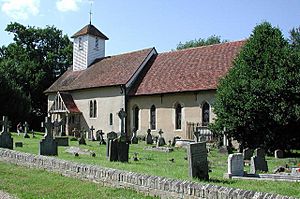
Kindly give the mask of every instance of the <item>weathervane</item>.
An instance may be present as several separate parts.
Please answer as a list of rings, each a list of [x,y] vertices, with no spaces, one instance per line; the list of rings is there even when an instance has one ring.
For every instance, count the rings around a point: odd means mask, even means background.
[[[90,24],[91,26],[92,15],[92,11],[91,13],[92,7],[92,3],[91,1],[90,8],[90,13],[89,11],[90,19]]]

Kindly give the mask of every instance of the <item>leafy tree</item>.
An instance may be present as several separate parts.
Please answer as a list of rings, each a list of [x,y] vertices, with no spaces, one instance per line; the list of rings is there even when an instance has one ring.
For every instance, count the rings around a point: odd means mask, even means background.
[[[219,132],[226,126],[226,135],[239,141],[243,147],[253,147],[262,146],[271,151],[277,148],[285,149],[289,149],[296,146],[299,142],[300,112],[300,88],[299,79],[300,75],[299,58],[296,53],[292,53],[292,49],[278,28],[272,26],[266,22],[255,27],[253,32],[247,42],[234,62],[234,65],[225,78],[221,80],[217,90],[215,105],[214,109],[217,115],[216,123],[211,126],[214,131]]]
[[[52,26],[48,26],[45,28],[38,28],[30,26],[26,27],[18,23],[12,23],[7,26],[6,31],[12,33],[14,42],[10,44],[6,47],[2,47],[0,51],[0,68],[5,74],[10,84],[8,85],[15,85],[30,99],[31,113],[30,111],[31,122],[35,121],[38,127],[40,123],[39,120],[41,120],[47,111],[47,98],[42,91],[46,90],[71,64],[72,60],[72,44],[67,36],[62,34],[62,31]]]
[[[221,37],[219,36],[213,35],[205,39],[201,38],[193,40],[188,41],[184,43],[181,43],[177,44],[177,46],[176,50],[180,50],[190,48],[203,46],[222,43],[228,42],[228,40],[221,40]]]

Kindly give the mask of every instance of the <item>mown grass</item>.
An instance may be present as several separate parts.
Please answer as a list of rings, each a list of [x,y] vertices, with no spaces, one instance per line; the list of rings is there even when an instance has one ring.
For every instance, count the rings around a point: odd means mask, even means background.
[[[99,184],[94,183],[72,178],[64,177],[58,174],[36,169],[31,169],[14,165],[8,164],[9,163],[0,162],[0,189],[22,199],[43,198],[59,199],[80,198],[120,198],[124,199],[141,198],[154,198],[149,196],[145,196],[132,190],[126,189],[120,189],[116,188],[104,187]]]
[[[96,157],[92,157],[88,155],[81,155],[77,157],[64,151],[68,147],[59,147],[59,153],[58,158],[72,161],[98,165],[100,166],[113,168],[147,174],[194,181],[199,182],[197,179],[190,179],[188,175],[188,163],[185,159],[186,155],[185,149],[174,149],[174,152],[168,153],[149,151],[144,149],[147,145],[143,142],[141,142],[137,145],[130,145],[129,157],[132,158],[137,151],[138,155],[139,161],[133,161],[131,158],[128,163],[112,162],[107,161],[105,154],[106,154],[106,148],[103,144],[99,146],[98,142],[93,142],[87,141],[87,146],[80,145],[80,147],[96,152]],[[265,181],[233,180],[223,179],[223,174],[227,172],[227,155],[218,153],[216,149],[212,149],[208,156],[209,164],[212,171],[209,175],[210,179],[208,183],[224,186],[256,191],[274,193],[291,196],[298,197],[300,198],[300,183],[293,182]],[[15,148],[15,150],[37,154],[38,154],[39,142],[42,136],[38,134],[36,138],[26,139],[13,133],[14,141],[23,141],[23,148]],[[300,158],[292,158],[276,159],[272,157],[267,157],[270,173],[278,166],[283,165],[295,166],[300,162]],[[70,146],[79,146],[77,141],[70,141]],[[249,165],[244,168],[249,171]],[[174,162],[169,160],[174,159]]]

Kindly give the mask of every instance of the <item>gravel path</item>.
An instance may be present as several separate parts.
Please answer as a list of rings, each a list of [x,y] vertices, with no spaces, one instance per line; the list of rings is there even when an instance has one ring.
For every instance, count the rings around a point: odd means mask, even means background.
[[[17,197],[13,196],[12,196],[9,194],[1,190],[0,191],[0,199],[17,199]]]

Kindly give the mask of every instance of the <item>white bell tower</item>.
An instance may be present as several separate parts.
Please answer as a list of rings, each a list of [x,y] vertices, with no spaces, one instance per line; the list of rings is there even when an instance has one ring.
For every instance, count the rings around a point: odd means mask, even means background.
[[[73,46],[73,71],[77,71],[84,70],[90,66],[95,60],[96,59],[105,57],[105,40],[106,40],[110,39],[107,37],[102,33],[94,26],[90,23],[84,27],[72,36],[73,39],[74,37]]]

